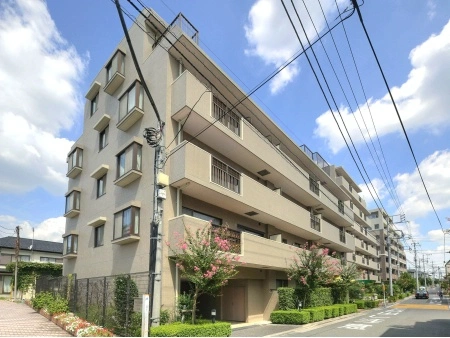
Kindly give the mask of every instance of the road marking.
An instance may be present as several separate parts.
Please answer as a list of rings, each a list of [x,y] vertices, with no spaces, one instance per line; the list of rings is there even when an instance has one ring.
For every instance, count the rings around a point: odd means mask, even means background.
[[[448,310],[450,309],[446,306],[442,304],[398,304],[393,306],[395,307],[393,308],[410,309],[416,309],[435,310]]]

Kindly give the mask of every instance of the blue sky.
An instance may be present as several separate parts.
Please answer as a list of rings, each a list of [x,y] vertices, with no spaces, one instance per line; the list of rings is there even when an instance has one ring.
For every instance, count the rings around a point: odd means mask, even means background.
[[[342,25],[322,39],[346,95],[342,92],[319,42],[314,47],[336,102],[370,179],[382,203],[391,215],[404,211],[410,226],[398,225],[419,244],[420,255],[425,254],[434,265],[442,265],[444,248],[442,229],[450,228],[446,217],[450,217],[450,122],[448,86],[450,77],[450,2],[445,0],[411,1],[366,0],[361,8],[364,21],[394,97],[438,216],[434,213],[421,182],[412,156],[356,13],[345,21],[345,28],[363,86],[362,92]],[[64,230],[64,195],[67,189],[66,156],[73,142],[81,135],[84,97],[92,81],[123,36],[115,5],[111,0],[44,1],[36,0],[7,0],[0,3],[0,140],[0,236],[13,235],[13,229],[20,224],[23,237],[31,237],[31,229],[35,228],[35,238],[61,241]],[[152,1],[140,1],[152,8],[169,24],[181,11],[199,31],[201,46],[220,67],[246,91],[251,90],[301,48],[280,1],[270,0],[248,1],[179,1],[172,0]],[[320,153],[330,164],[343,165],[361,187],[370,207],[376,207],[338,130],[305,56],[301,57],[276,78],[257,91],[252,97],[294,141]],[[318,0],[305,0],[315,26],[311,23],[302,1],[294,1],[311,40],[316,38],[315,28],[322,34],[327,28]],[[337,13],[335,1],[320,0],[330,27],[336,23]],[[389,169],[388,182],[383,181],[383,170],[377,170],[378,157]],[[378,156],[372,157],[364,141],[372,147],[369,135],[373,140]],[[342,69],[334,42],[345,66],[353,94]],[[120,0],[123,7],[134,16],[138,13],[124,0]],[[341,10],[351,3],[346,0],[337,0]],[[370,114],[374,122],[381,146],[380,150]],[[290,1],[285,1],[287,7],[295,19]],[[413,256],[407,251],[408,261],[413,262]],[[328,93],[333,111],[338,114]],[[450,252],[450,237],[446,247]]]

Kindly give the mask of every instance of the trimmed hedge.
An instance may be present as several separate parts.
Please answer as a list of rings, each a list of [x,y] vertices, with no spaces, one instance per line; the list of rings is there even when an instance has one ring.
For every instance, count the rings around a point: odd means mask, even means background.
[[[277,289],[278,295],[279,300],[278,301],[280,310],[285,310],[296,309],[296,305],[294,300],[295,298],[295,289],[293,288],[285,287],[281,287]]]
[[[311,315],[310,312],[305,311],[291,310],[279,310],[271,312],[270,319],[273,324],[295,324],[299,325],[302,324],[306,324],[310,322]]]
[[[344,308],[344,314],[349,314],[357,312],[357,305],[355,304],[344,304],[342,305]]]
[[[324,320],[324,310],[321,306],[320,308],[309,308],[302,310],[310,313],[310,322],[315,322]]]
[[[364,309],[365,307],[365,301],[363,300],[354,300],[354,304],[356,304],[358,309]]]
[[[331,288],[318,288],[314,290],[313,290],[310,295],[310,301],[309,305],[311,308],[315,307],[328,306],[333,304],[333,299],[332,295]]]
[[[192,324],[175,322],[170,324],[163,325],[156,327],[152,327],[150,330],[150,335],[156,337],[229,337],[231,334],[231,324],[226,322],[206,323],[201,323],[193,325]]]

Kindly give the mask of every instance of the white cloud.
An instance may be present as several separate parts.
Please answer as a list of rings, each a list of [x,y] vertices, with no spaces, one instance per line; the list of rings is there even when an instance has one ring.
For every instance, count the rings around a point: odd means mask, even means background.
[[[298,40],[282,5],[279,0],[259,0],[251,7],[248,17],[248,22],[244,27],[247,40],[250,46],[246,51],[246,55],[260,57],[265,64],[277,67],[281,66],[297,52],[301,50],[301,46]],[[293,62],[288,68],[286,68],[271,81],[270,88],[273,94],[278,92],[294,79],[299,73],[299,67],[297,62]],[[316,27],[319,33],[327,26],[318,2],[314,0],[305,0],[306,5]],[[307,35],[311,42],[314,41],[317,36],[316,32],[302,1],[299,0],[294,2],[305,29]],[[307,40],[299,23],[290,2],[286,1],[285,3],[295,25],[298,33],[305,47],[308,45]],[[322,8],[327,18],[333,13],[336,13],[336,6],[335,1],[321,1]],[[345,3],[345,1],[339,0],[338,4]]]
[[[441,210],[446,208],[450,208],[450,171],[447,169],[450,168],[450,149],[442,151],[437,151],[426,158],[419,164],[419,167],[434,206],[436,210]],[[399,199],[403,202],[401,207],[404,211],[408,219],[412,219],[425,216],[428,212],[433,212],[432,207],[430,203],[417,170],[410,173],[399,174],[394,177],[394,182],[396,182]]]
[[[450,95],[448,95],[448,80],[450,76],[450,25],[450,20],[439,34],[430,36],[426,41],[412,50],[409,57],[412,67],[407,80],[399,87],[395,87],[391,89],[405,127],[409,133],[423,129],[427,129],[434,133],[440,133],[446,127],[450,126],[450,119],[448,119],[448,108],[450,104]],[[385,135],[401,131],[401,127],[389,96],[387,93],[382,99],[369,99],[370,110],[379,136]],[[333,153],[339,152],[345,145],[330,111],[327,111],[316,119],[316,128],[313,134],[324,139]],[[361,127],[364,128],[359,111],[351,112],[348,107],[343,107],[341,111],[344,120],[355,144],[364,142],[363,138],[353,115],[355,114]],[[371,123],[371,118],[366,103],[360,105],[360,109],[369,128],[363,132],[367,140],[368,135],[375,137],[375,131]],[[341,126],[340,117],[336,115]]]
[[[26,220],[21,220],[9,215],[0,215],[0,223],[2,232],[0,233],[0,237],[12,236],[16,236],[14,231],[17,225],[21,228],[19,233],[21,238],[26,238],[33,239],[33,227],[34,229],[34,239],[58,242],[62,242],[62,234],[64,233],[65,225],[65,217],[50,218],[36,224]]]
[[[66,139],[58,137],[60,132],[71,128],[83,109],[82,101],[78,93],[78,84],[84,74],[87,59],[80,56],[75,49],[62,38],[48,12],[45,2],[40,0],[3,1],[0,8],[0,82],[3,86],[0,92],[0,143],[3,145],[0,150],[0,192],[5,193],[19,193],[32,190],[39,185],[51,193],[62,193],[66,187],[65,173],[67,169],[65,158],[72,142]]]
[[[432,0],[428,0],[427,3],[428,12],[427,13],[428,18],[431,20],[433,19],[436,13],[436,3]]]

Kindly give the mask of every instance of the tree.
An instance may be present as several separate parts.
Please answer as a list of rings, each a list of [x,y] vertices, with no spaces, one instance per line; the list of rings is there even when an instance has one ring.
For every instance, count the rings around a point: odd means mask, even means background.
[[[334,285],[338,288],[342,290],[345,295],[345,303],[349,303],[349,290],[351,286],[355,283],[356,278],[360,275],[360,271],[356,264],[352,263],[348,263],[344,265],[340,263],[337,266],[337,270],[338,276],[334,280]]]
[[[175,233],[174,236],[177,240],[176,247],[173,249],[167,241],[166,243],[174,254],[173,259],[181,272],[181,275],[194,285],[193,294],[192,323],[195,324],[197,300],[200,295],[205,294],[216,296],[221,287],[227,284],[228,280],[237,274],[236,264],[241,257],[233,252],[237,252],[236,245],[230,240],[229,231],[226,226],[214,227],[210,223],[203,228],[197,229],[194,233],[189,227],[185,227],[185,236]]]
[[[416,281],[411,274],[407,273],[408,272],[403,272],[400,276],[396,282],[396,283],[402,290],[403,291],[408,291],[413,292],[416,288]]]
[[[338,260],[329,256],[329,248],[322,248],[314,244],[309,247],[306,245],[301,248],[297,248],[292,262],[287,271],[289,279],[296,281],[297,287],[303,295],[303,301],[306,305],[307,298],[311,291],[319,287],[332,283],[335,275],[336,275],[340,272]]]

